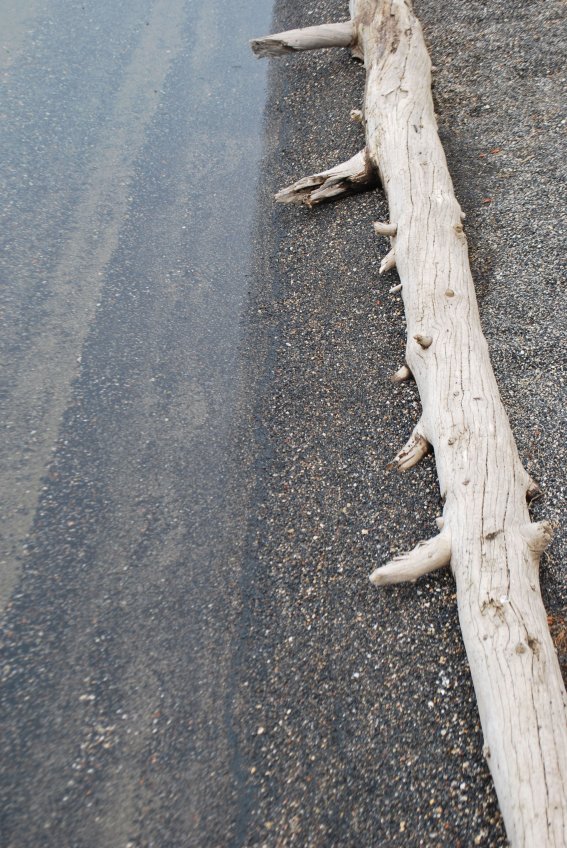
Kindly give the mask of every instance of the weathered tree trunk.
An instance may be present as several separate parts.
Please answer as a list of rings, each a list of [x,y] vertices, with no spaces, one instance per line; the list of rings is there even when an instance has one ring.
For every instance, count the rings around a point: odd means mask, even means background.
[[[430,88],[430,62],[419,23],[408,0],[351,0],[351,22],[300,30],[251,42],[257,55],[277,55],[295,50],[347,45],[364,61],[367,75],[363,118],[366,130],[366,149],[341,166],[299,181],[276,196],[284,202],[299,201],[311,205],[352,190],[372,186],[378,172],[389,202],[390,223],[374,225],[378,234],[390,238],[391,246],[380,271],[398,268],[408,328],[406,363],[393,377],[395,381],[415,377],[423,406],[421,420],[392,464],[406,471],[433,448],[444,506],[439,535],[374,571],[370,579],[377,585],[409,580],[450,563],[456,582],[460,623],[475,688],[485,741],[484,753],[490,767],[511,845],[533,848],[567,847],[567,700],[539,589],[539,559],[552,534],[548,523],[531,524],[526,501],[535,486],[523,468],[499,393],[481,328],[462,221],[464,216],[456,199],[437,130]]]

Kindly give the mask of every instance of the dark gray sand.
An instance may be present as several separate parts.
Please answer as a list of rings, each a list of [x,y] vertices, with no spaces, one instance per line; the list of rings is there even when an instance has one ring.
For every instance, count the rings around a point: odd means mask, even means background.
[[[346,160],[364,144],[360,127],[349,123],[349,111],[361,105],[365,72],[340,49],[272,60],[259,256],[251,317],[250,351],[265,346],[267,367],[258,383],[257,438],[261,447],[256,529],[251,540],[256,568],[241,587],[250,604],[250,630],[239,661],[256,672],[239,693],[248,739],[240,753],[250,789],[250,808],[244,844],[274,846],[502,846],[507,843],[487,768],[481,755],[482,739],[455,607],[454,583],[449,573],[437,573],[413,586],[373,590],[366,577],[376,565],[435,533],[434,518],[441,511],[434,463],[431,457],[406,475],[387,474],[386,467],[417,421],[421,405],[414,383],[393,387],[387,377],[403,363],[405,336],[401,299],[387,291],[398,280],[394,271],[379,280],[378,267],[388,242],[373,235],[371,220],[388,220],[380,190],[315,209],[271,206],[271,193],[298,178]],[[563,4],[416,0],[435,70],[434,91],[440,131],[459,201],[467,215],[465,223],[483,325],[498,380],[523,461],[545,492],[532,514],[559,522],[565,514],[566,431],[562,225],[565,221],[565,185],[563,164],[565,33]],[[565,520],[542,564],[543,594],[565,662]],[[278,3],[273,31],[346,17],[343,3]]]

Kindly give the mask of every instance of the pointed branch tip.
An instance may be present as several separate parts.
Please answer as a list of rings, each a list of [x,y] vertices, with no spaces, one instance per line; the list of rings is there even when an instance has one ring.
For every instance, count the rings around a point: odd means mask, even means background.
[[[411,379],[412,375],[411,371],[407,365],[403,365],[403,366],[391,375],[390,380],[395,383],[406,381]]]
[[[392,249],[386,255],[383,259],[380,266],[379,270],[379,274],[381,275],[396,267],[395,251]]]

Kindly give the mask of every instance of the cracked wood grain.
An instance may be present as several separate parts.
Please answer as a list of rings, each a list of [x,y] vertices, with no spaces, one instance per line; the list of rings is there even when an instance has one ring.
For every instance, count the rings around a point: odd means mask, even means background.
[[[510,843],[517,848],[563,848],[567,843],[567,699],[539,588],[539,557],[552,536],[549,523],[531,524],[526,499],[534,496],[534,484],[523,467],[500,396],[482,331],[462,221],[465,217],[456,198],[437,129],[431,94],[431,64],[419,23],[408,0],[351,0],[351,51],[365,63],[366,83],[363,117],[366,134],[366,168],[378,172],[389,204],[389,222],[374,224],[377,234],[391,238],[383,269],[398,268],[407,324],[406,364],[393,379],[415,378],[423,407],[420,423],[394,462],[402,470],[415,464],[432,445],[444,506],[439,535],[374,571],[370,579],[377,585],[412,580],[449,562],[456,581],[459,618],[475,689],[485,741],[484,753],[491,771]],[[312,204],[320,199],[321,174],[302,180],[280,193],[279,198]],[[312,33],[301,42],[293,31],[294,49],[314,49]],[[264,38],[259,55],[280,55]],[[285,32],[271,37],[276,45],[292,41]],[[329,198],[350,190],[345,179]]]

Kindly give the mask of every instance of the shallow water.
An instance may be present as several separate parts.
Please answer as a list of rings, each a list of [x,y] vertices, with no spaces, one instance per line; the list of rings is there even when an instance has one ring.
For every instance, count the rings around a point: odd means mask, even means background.
[[[122,322],[132,331],[138,319],[126,287],[153,290],[164,283],[188,315],[183,339],[185,392],[193,411],[180,398],[190,431],[205,417],[211,438],[218,438],[230,419],[230,398],[239,328],[250,256],[250,238],[260,153],[266,65],[252,59],[246,42],[253,33],[269,28],[271,1],[223,4],[165,0],[87,5],[38,1],[2,11],[4,85],[1,132],[3,201],[1,217],[2,341],[6,432],[0,450],[0,470],[5,497],[3,531],[5,546],[0,592],[4,605],[17,580],[21,547],[35,516],[41,484],[72,396],[72,385],[80,377],[83,348],[109,298],[123,304]],[[142,344],[137,356],[151,367],[152,347]],[[158,330],[157,322],[147,329],[146,341]]]
[[[2,720],[5,731],[1,760],[2,845],[53,845],[199,844],[229,837],[220,814],[215,821],[222,835],[211,835],[209,812],[218,803],[237,821],[239,771],[224,706],[229,685],[231,574],[237,559],[238,535],[234,528],[240,471],[231,458],[238,406],[241,339],[251,263],[267,66],[253,59],[247,40],[269,29],[272,0],[226,3],[185,0],[130,0],[89,4],[39,0],[0,12],[3,83],[1,133],[3,202],[1,223],[3,435],[0,445],[0,485],[3,493],[1,597],[4,619]]]

